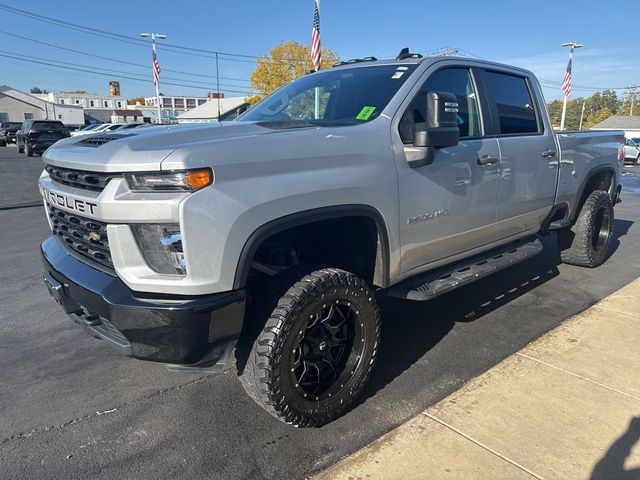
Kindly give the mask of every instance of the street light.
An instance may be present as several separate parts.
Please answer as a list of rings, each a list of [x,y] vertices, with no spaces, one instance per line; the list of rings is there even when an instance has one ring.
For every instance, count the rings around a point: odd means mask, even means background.
[[[167,38],[167,36],[163,34],[153,33],[139,33],[140,37],[145,38],[151,38],[152,46],[153,58],[157,60],[156,43],[156,39],[160,39],[162,40]],[[162,123],[162,117],[160,101],[159,82],[159,75],[158,77],[158,81],[154,81],[156,93],[158,124]],[[155,65],[152,65],[152,68],[155,68]]]
[[[573,53],[575,49],[583,47],[584,45],[574,42],[567,42],[560,45],[566,47],[570,47],[569,62],[572,66]],[[564,129],[564,125],[565,121],[568,96],[564,95],[563,107],[562,111],[560,129],[562,132]]]

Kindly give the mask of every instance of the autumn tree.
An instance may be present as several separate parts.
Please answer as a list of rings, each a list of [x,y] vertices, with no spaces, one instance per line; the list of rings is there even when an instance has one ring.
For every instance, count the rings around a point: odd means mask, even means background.
[[[144,97],[135,97],[128,100],[128,105],[137,105],[138,103],[141,105],[145,105],[145,101]]]
[[[283,85],[296,79],[313,70],[310,45],[302,45],[294,41],[280,43],[267,54],[258,58],[256,67],[251,76],[251,88],[257,91],[256,95],[247,97],[248,103],[256,103]],[[338,56],[331,50],[323,47],[321,68],[327,68],[339,61]]]

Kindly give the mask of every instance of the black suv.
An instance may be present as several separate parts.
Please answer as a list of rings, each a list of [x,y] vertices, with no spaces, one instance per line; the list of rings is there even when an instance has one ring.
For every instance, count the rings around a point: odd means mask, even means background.
[[[6,146],[7,143],[16,142],[16,133],[21,127],[21,122],[2,122],[0,125],[0,146]]]
[[[71,136],[61,121],[41,120],[34,120],[30,119],[25,121],[16,134],[16,141],[19,153],[26,153],[30,158],[34,153],[41,154],[50,146],[59,140]]]

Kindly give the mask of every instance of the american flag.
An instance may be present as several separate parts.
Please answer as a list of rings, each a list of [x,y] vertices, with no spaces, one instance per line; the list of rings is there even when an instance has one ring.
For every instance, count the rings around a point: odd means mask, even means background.
[[[152,62],[153,78],[153,83],[157,85],[159,81],[160,75],[160,66],[158,61],[157,58],[155,50],[153,50]]]
[[[321,51],[320,30],[319,3],[320,0],[314,0],[314,15],[313,19],[312,42],[311,56],[313,64],[315,71],[319,71],[321,67],[321,61],[322,55]]]
[[[566,97],[570,97],[571,93],[572,68],[572,58],[570,58],[567,67],[562,84],[562,92]]]

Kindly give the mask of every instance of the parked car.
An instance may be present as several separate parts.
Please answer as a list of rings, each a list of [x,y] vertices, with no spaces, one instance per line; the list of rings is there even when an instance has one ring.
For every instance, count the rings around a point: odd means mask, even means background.
[[[30,157],[36,154],[41,154],[52,145],[59,140],[71,136],[61,121],[48,120],[33,120],[31,119],[24,122],[16,134],[18,153],[24,153]]]
[[[169,364],[174,371],[213,372],[233,363],[249,396],[274,417],[299,427],[320,426],[334,419],[353,405],[369,378],[381,345],[379,298],[386,296],[425,302],[541,253],[540,235],[556,232],[563,263],[595,268],[607,260],[614,227],[614,208],[620,196],[623,131],[553,132],[539,82],[529,70],[469,58],[429,57],[404,51],[394,60],[356,59],[302,77],[280,88],[233,122],[184,128],[157,127],[142,135],[97,137],[89,149],[83,139],[62,140],[47,151],[39,183],[53,235],[40,246],[44,260],[44,282],[58,305],[78,323],[126,356]]]
[[[146,127],[151,125],[147,123],[127,123],[121,125],[117,127],[114,131],[118,131],[136,129],[143,127]]]
[[[624,154],[624,158],[625,162],[629,162],[635,165],[640,165],[640,138],[625,138]]]
[[[2,122],[0,125],[0,146],[5,146],[9,143],[16,143],[16,133],[21,127],[21,122]]]

